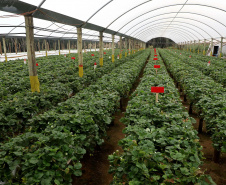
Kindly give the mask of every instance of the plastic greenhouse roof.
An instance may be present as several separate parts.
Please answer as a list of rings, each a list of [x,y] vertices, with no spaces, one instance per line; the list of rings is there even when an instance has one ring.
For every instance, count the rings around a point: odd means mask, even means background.
[[[99,31],[104,31],[104,42],[111,42],[111,34],[117,35],[116,40],[118,42],[119,36],[135,38],[145,42],[157,37],[164,37],[169,38],[178,43],[203,40],[205,39],[210,40],[211,38],[218,39],[225,36],[226,32],[226,0],[135,0],[66,0],[62,1],[58,0],[6,0],[0,2],[0,17],[1,35],[10,37],[17,36],[25,36],[24,12],[33,12],[34,20],[34,31],[35,37],[48,38],[73,39],[77,39],[77,32],[76,27],[83,27],[83,39],[93,40],[98,41]]]

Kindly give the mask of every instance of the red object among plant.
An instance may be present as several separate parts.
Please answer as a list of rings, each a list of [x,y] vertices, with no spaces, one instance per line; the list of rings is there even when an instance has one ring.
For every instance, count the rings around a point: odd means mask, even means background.
[[[159,55],[154,55],[156,57]]]
[[[159,59],[157,58],[152,59],[155,60],[155,61]]]
[[[40,64],[36,63],[36,67],[37,66]]]
[[[95,65],[97,65],[96,61],[94,64]]]
[[[151,87],[151,92],[154,93],[164,93],[164,87]]]
[[[91,54],[91,56],[94,56],[94,54]]]
[[[106,52],[103,53],[106,54]]]
[[[154,68],[160,68],[160,65],[154,65]]]
[[[71,57],[72,60],[75,60],[75,57]]]

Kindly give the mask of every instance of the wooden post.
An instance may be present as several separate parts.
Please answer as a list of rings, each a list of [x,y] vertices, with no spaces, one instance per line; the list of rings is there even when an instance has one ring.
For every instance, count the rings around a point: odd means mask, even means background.
[[[0,53],[2,56],[2,45],[0,40]]]
[[[131,39],[129,37],[129,55],[131,55]]]
[[[100,66],[103,66],[103,32],[99,32],[100,36],[99,35],[100,39],[99,44],[100,49],[99,53],[100,59]]]
[[[58,40],[58,44],[59,54],[60,56],[60,47],[61,49],[60,44],[60,40]]]
[[[193,53],[195,53],[195,42],[194,40],[193,47]]]
[[[5,62],[7,62],[7,55],[6,44],[4,36],[3,38],[3,46],[5,58]]]
[[[210,56],[214,55],[213,54],[213,37],[211,40],[211,49]]]
[[[47,46],[47,42],[45,38],[44,42],[45,44],[45,48],[46,58],[48,56],[47,49],[48,49]]]
[[[68,44],[69,53],[70,55],[71,45],[70,41],[69,39]]]
[[[125,57],[127,57],[127,38],[125,38]]]
[[[15,52],[17,55],[17,37],[15,40]]]
[[[25,20],[26,34],[27,48],[28,64],[29,68],[29,72],[31,87],[31,91],[34,92],[40,92],[40,86],[37,73],[37,69],[35,55],[34,41],[33,18],[32,16],[28,15],[29,16],[24,16],[25,18]]]
[[[38,48],[40,54],[40,41],[38,41]]]
[[[223,39],[225,38],[221,37],[221,44],[220,49],[219,58],[223,57]]]
[[[115,60],[114,55],[114,41],[115,37],[116,36],[112,35],[112,62],[116,61]]]
[[[120,55],[119,57],[121,60],[122,56],[122,44],[123,46],[122,40],[122,36],[120,36]]]
[[[21,44],[19,42],[19,52],[21,52]]]
[[[202,133],[203,123],[204,120],[202,116],[199,120],[199,125],[198,132],[201,133]]]
[[[205,46],[206,48],[206,39],[204,39],[204,44],[203,55],[206,55]]]
[[[78,52],[77,50],[78,54],[79,68],[79,76],[82,77],[83,77],[83,59],[82,44],[82,28],[77,28],[77,46]]]

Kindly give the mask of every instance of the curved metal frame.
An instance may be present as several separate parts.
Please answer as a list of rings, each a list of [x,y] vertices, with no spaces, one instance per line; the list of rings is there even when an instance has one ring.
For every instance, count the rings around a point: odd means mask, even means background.
[[[201,30],[205,33],[210,36],[211,39],[213,37],[207,32],[201,28],[196,26],[196,25],[191,24],[189,23],[178,21],[174,21],[175,23],[179,23],[188,24]],[[164,22],[160,22],[152,25],[155,25],[161,23],[167,23],[171,21],[166,21]],[[139,33],[138,31],[135,35]],[[136,32],[138,30],[137,28]],[[152,21],[155,22],[156,22],[156,21]],[[160,20],[156,20],[158,21]],[[146,26],[145,24],[144,26]],[[150,26],[149,25],[149,27],[150,27]],[[140,28],[141,28],[141,27],[140,26]],[[148,28],[148,27],[147,26],[147,28]],[[142,31],[142,30],[141,29],[141,31]]]
[[[195,37],[197,37],[198,41],[199,39],[199,38],[191,32],[185,29],[179,28],[180,29],[186,32],[188,32]],[[180,26],[182,25],[174,24],[170,24],[173,25]],[[147,28],[144,32],[147,32],[145,31],[150,29],[148,29]],[[153,28],[151,27],[153,26],[149,27],[149,28]],[[163,26],[165,25],[160,25]],[[177,28],[179,27],[174,27]],[[204,36],[203,38],[205,39]],[[173,28],[172,27],[172,29],[173,29]],[[139,35],[140,35],[140,34],[139,33]],[[137,35],[137,37],[138,37],[138,36]],[[143,32],[142,32],[142,33],[143,33]]]
[[[134,19],[131,21],[133,21],[138,18],[148,13],[161,9],[170,7],[175,6],[183,6],[184,4],[176,4],[172,5],[169,5],[157,8],[157,9],[146,12],[138,16]],[[226,10],[225,10],[211,6],[207,5],[199,4],[186,4],[187,5],[199,6],[203,6],[219,10],[225,12],[226,12]],[[138,7],[138,6],[135,7],[129,10],[125,13],[120,16],[113,21],[110,25],[124,15],[129,12]],[[106,30],[108,27],[110,26],[106,27]]]
[[[183,34],[185,34],[184,31],[179,29],[180,30],[176,30],[176,31],[180,31],[183,35],[183,37],[186,38],[184,39],[188,41],[192,40],[188,37],[186,37],[188,36]],[[145,34],[149,34],[155,32],[157,30],[145,30],[149,32]],[[139,38],[141,37],[143,36],[139,36]],[[191,37],[190,34],[189,36]]]
[[[181,12],[178,14],[187,14],[185,13],[190,14],[192,14],[202,16],[210,19],[216,22],[217,22],[226,28],[226,25],[217,20],[210,17],[206,16],[202,14],[195,13],[189,12]],[[146,21],[147,20],[149,20],[156,17],[169,14],[178,13],[176,12],[170,12],[161,14],[151,17],[150,17],[142,21],[135,25],[136,26],[137,26],[142,23]],[[135,20],[136,18],[132,20],[120,28],[117,32],[118,32],[122,29],[127,25]]]
[[[185,34],[189,36],[188,40],[192,40],[189,38],[193,38],[191,39],[195,40],[193,36],[187,33],[186,32],[186,31],[180,28],[176,28],[175,30],[180,30],[180,31],[184,33],[182,34]],[[144,32],[149,32],[142,35],[136,36],[139,38],[144,36],[145,35],[149,34],[150,29],[149,29]],[[164,25],[161,25],[161,27],[160,25],[158,29],[162,29],[160,28],[164,27]],[[173,28],[172,28],[170,29],[175,29]],[[155,30],[154,30],[152,31],[157,31]],[[151,30],[152,30],[152,29],[151,28]]]
[[[178,36],[173,36],[176,38],[180,40],[184,40],[186,43],[187,41],[185,37],[181,35],[176,35]],[[151,40],[152,39],[157,38],[159,37],[149,37],[148,41],[147,42]],[[176,43],[179,43],[175,41],[173,37],[172,38],[168,37],[164,37],[167,38],[168,38],[172,40]],[[173,33],[174,35],[179,33],[177,32]]]

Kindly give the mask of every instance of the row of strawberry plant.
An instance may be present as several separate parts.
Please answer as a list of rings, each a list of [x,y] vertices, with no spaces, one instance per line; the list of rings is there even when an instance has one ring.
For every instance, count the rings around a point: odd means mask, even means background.
[[[57,82],[60,86],[64,86],[64,83],[66,83],[77,80],[75,77],[77,77],[78,69],[78,58],[77,54],[70,54],[65,57],[63,55],[57,56],[52,56],[37,58],[36,60],[38,67],[39,80],[41,84],[41,90],[45,92],[48,91],[49,87],[53,87]],[[0,63],[0,73],[2,74],[0,77],[0,101],[9,97],[19,92],[20,93],[28,91],[30,92],[30,84],[28,70],[28,64],[24,65],[24,60],[17,60],[8,62]],[[84,69],[86,73],[88,68],[93,68],[94,62],[97,62],[98,67],[99,65],[98,59],[99,55],[98,51],[97,52],[88,52],[83,54],[84,60]],[[110,51],[106,51],[104,56],[108,64],[109,60]],[[67,89],[68,93],[69,92],[75,89]],[[71,60],[72,55],[76,60]],[[116,50],[117,55],[120,50]],[[91,56],[91,53],[95,55]],[[63,90],[64,88],[60,89]]]
[[[86,152],[86,150],[93,150],[96,144],[101,145],[103,142],[103,138],[106,134],[106,130],[112,119],[112,114],[116,111],[119,106],[119,101],[121,96],[128,94],[139,73],[144,65],[150,51],[143,51],[140,55],[121,65],[121,67],[115,69],[109,74],[105,75],[96,82],[66,101],[60,104],[55,108],[31,119],[26,128],[27,132],[21,135],[11,139],[5,143],[0,145],[0,180],[15,184],[39,184],[43,185],[48,184],[62,184],[67,185],[71,184],[71,174],[78,176],[82,175],[80,160]],[[14,176],[11,175],[13,170]]]
[[[217,58],[213,57],[201,56],[196,54],[192,54],[187,52],[177,50],[175,51],[168,52],[170,53],[186,63],[192,66],[197,68],[198,70],[202,71],[202,73],[213,78],[216,82],[221,83],[224,87],[226,84],[226,72],[225,74],[226,68],[226,64],[224,60],[222,59]]]
[[[120,60],[117,60],[113,63],[109,60],[105,63],[103,67],[99,67],[94,71],[93,67],[94,61],[90,61],[84,66],[88,65],[85,71],[84,77],[80,78],[75,72],[77,68],[74,63],[69,60],[65,62],[59,62],[48,64],[51,65],[55,72],[49,72],[45,77],[46,84],[42,78],[41,78],[46,90],[43,90],[39,93],[32,93],[27,91],[23,92],[19,92],[11,96],[0,102],[0,123],[2,130],[0,134],[0,140],[4,140],[14,135],[14,133],[18,134],[24,130],[24,127],[29,119],[46,111],[57,105],[57,103],[62,102],[69,98],[72,93],[74,94],[80,91],[89,85],[93,83],[98,79],[104,74],[111,72],[111,70],[120,65],[130,59],[124,59]],[[68,65],[70,70],[63,68]],[[45,66],[42,70],[45,71]],[[136,54],[133,56],[131,57],[136,57]],[[44,65],[44,61],[43,61],[43,67]]]
[[[226,101],[226,92],[225,88],[223,88],[222,84],[216,83],[212,78],[205,75],[200,71],[193,67],[185,63],[181,60],[169,53],[165,50],[160,50],[161,55],[166,63],[168,69],[173,76],[176,82],[178,82],[183,90],[187,98],[190,102],[190,114],[193,107],[198,113],[200,117],[199,130],[201,133],[203,125],[203,120],[205,120],[207,131],[211,135],[214,147],[216,151],[215,152],[216,156],[214,158],[215,162],[219,160],[220,151],[226,152],[226,133],[225,135],[226,129],[225,111]]]
[[[132,95],[132,100],[129,101],[125,115],[122,121],[127,127],[124,131],[127,137],[119,142],[124,151],[121,155],[118,151],[109,156],[110,166],[109,172],[113,174],[113,180],[112,184],[138,185],[179,184],[193,184],[200,183],[205,184],[205,178],[207,177],[213,183],[211,177],[205,175],[200,172],[199,167],[202,163],[201,161],[202,157],[201,147],[197,135],[197,131],[193,130],[192,124],[193,120],[184,109],[180,101],[180,97],[172,79],[168,75],[162,61],[159,59],[158,63],[161,67],[156,74],[154,67],[154,62],[149,62],[146,68],[141,82],[136,90]],[[159,101],[157,104],[155,94],[151,93],[151,87],[155,87],[158,86],[165,86],[165,94],[159,94]]]

